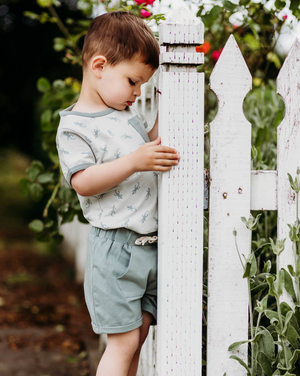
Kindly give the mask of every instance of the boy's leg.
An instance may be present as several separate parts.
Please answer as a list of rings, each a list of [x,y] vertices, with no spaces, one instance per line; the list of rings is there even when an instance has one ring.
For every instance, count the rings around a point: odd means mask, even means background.
[[[139,345],[140,332],[140,328],[124,333],[112,334],[108,334],[107,339],[107,346],[105,351],[102,357],[97,370],[96,376],[127,376],[130,365],[134,355]]]
[[[137,371],[138,367],[139,359],[141,348],[147,337],[149,330],[149,328],[153,319],[153,317],[149,312],[143,311],[142,310],[143,319],[143,323],[141,327],[138,329],[140,329],[139,338],[139,342],[138,347],[132,359],[128,372],[127,376],[136,376]]]

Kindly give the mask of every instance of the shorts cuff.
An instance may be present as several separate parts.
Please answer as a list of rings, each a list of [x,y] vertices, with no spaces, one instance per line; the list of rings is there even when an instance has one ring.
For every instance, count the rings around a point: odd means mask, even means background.
[[[143,320],[142,316],[138,321],[135,322],[125,326],[115,327],[102,327],[92,324],[93,331],[97,334],[110,334],[123,333],[131,331],[141,326],[143,321]]]
[[[149,304],[142,304],[142,308],[141,306],[142,311],[143,311],[149,312],[153,317],[153,321],[152,319],[151,325],[156,325],[157,323],[157,309],[151,305]]]

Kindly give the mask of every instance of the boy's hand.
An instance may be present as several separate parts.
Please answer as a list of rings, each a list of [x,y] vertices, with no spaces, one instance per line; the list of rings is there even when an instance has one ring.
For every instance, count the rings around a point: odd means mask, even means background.
[[[179,162],[180,156],[178,155],[176,150],[170,147],[160,145],[161,141],[160,136],[157,139],[151,142],[146,143],[131,154],[133,158],[134,168],[136,172],[141,171],[167,171],[171,170],[172,166],[176,166]]]

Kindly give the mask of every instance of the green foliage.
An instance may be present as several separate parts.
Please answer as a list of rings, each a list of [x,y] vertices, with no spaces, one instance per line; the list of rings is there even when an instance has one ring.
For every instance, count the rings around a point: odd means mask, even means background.
[[[244,278],[247,278],[250,291],[249,297],[251,338],[247,340],[233,343],[228,350],[233,351],[246,342],[251,344],[251,352],[250,354],[251,364],[250,368],[239,358],[235,356],[230,356],[245,367],[249,376],[264,375],[270,376],[277,375],[291,375],[300,376],[300,315],[300,287],[299,283],[300,277],[300,267],[300,256],[298,251],[300,242],[299,231],[298,205],[299,195],[298,189],[299,173],[299,168],[297,168],[297,178],[288,177],[290,182],[291,188],[295,190],[296,194],[296,220],[295,225],[289,225],[290,229],[289,237],[293,244],[295,263],[295,268],[291,265],[288,266],[288,271],[283,268],[278,269],[278,259],[276,263],[277,266],[275,274],[270,273],[271,268],[267,267],[262,274],[258,274],[257,262],[254,252],[250,252],[250,255],[243,266],[245,271]],[[253,291],[250,286],[254,283],[263,287],[260,291],[265,294],[262,300],[257,302],[255,309],[258,314],[256,321],[256,328],[254,333],[254,319],[252,313]],[[272,249],[277,258],[284,250],[285,239],[274,241],[270,239]],[[294,308],[290,307],[287,303],[281,301],[284,290],[290,295],[294,303]],[[250,231],[253,227],[248,224],[258,222],[251,217],[248,221],[243,217],[242,220]],[[263,327],[260,324],[263,314],[268,321]],[[276,304],[268,307],[268,302],[274,299]],[[267,283],[267,293],[264,291]],[[259,291],[257,288],[255,292]]]

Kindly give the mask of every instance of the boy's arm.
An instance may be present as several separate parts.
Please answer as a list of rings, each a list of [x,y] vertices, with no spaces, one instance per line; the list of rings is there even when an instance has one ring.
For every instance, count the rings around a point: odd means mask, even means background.
[[[157,115],[155,123],[152,129],[148,132],[148,136],[151,142],[152,141],[154,140],[157,139],[158,135],[158,115]]]
[[[134,173],[140,171],[169,171],[173,166],[178,164],[179,156],[175,149],[165,146],[160,145],[160,138],[158,137],[153,141],[145,144],[132,153],[110,162],[102,164],[91,166],[74,174],[71,179],[71,183],[74,189],[82,196],[91,196],[103,193],[121,183]]]

